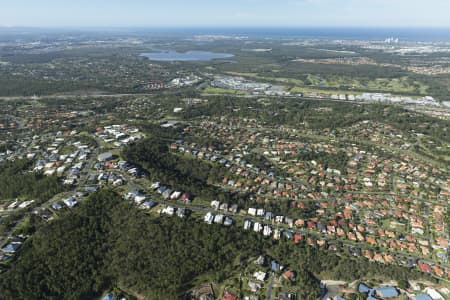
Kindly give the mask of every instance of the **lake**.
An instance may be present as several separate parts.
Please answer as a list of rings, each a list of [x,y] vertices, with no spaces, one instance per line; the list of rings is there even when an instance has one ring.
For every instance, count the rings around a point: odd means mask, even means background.
[[[218,53],[206,51],[195,51],[179,52],[172,50],[165,51],[161,51],[148,53],[142,53],[141,56],[145,57],[151,60],[158,61],[207,61],[215,59],[222,59],[229,58],[235,56],[232,54],[222,53]]]

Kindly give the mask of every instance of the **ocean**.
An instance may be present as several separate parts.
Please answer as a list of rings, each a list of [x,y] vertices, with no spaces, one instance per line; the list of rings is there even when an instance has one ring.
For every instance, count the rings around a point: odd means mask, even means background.
[[[201,35],[221,35],[244,36],[258,38],[273,38],[271,39],[292,38],[357,40],[383,40],[389,37],[399,38],[401,41],[422,42],[450,42],[450,28],[353,28],[346,27],[294,28],[270,27],[265,28],[261,27],[245,28],[209,28],[205,27],[199,28],[178,27],[168,28],[147,28],[143,27],[127,28],[110,28],[106,27],[90,28],[32,28],[20,27],[12,28],[0,27],[0,40],[5,40],[18,37],[22,38],[40,36],[57,36],[61,34],[67,34],[97,36],[107,35],[112,36],[123,36],[132,35],[136,36],[173,37]]]
[[[159,31],[166,31],[167,33],[178,34],[207,35],[227,35],[257,37],[280,38],[303,38],[332,39],[355,40],[383,40],[389,37],[394,37],[404,41],[419,42],[450,42],[450,28],[335,28],[275,28],[184,28],[159,29]],[[153,32],[155,29],[148,29],[149,32]]]

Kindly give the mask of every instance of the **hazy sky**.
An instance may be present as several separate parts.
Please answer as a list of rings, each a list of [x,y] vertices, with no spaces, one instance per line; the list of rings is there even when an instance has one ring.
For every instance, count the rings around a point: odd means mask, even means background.
[[[161,0],[0,0],[0,26],[76,27],[83,26],[135,26],[142,27],[215,26],[219,27],[256,26],[271,27],[275,26],[310,27],[330,26],[343,27],[350,26],[381,27],[403,27],[407,26],[426,27],[450,27],[450,0]]]

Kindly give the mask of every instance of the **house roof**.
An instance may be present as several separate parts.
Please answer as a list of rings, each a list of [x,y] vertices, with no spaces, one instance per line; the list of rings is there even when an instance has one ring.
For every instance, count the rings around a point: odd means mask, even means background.
[[[106,153],[99,154],[97,158],[99,161],[103,161],[110,160],[112,158],[113,154],[110,152],[104,152]]]
[[[366,293],[370,291],[372,289],[370,288],[366,285],[362,283],[360,283],[358,287],[358,291],[362,293]]]
[[[109,293],[103,297],[102,300],[114,300],[114,295],[113,293]]]
[[[387,286],[378,288],[375,289],[377,294],[378,295],[384,298],[395,297],[399,295],[399,294],[398,290],[394,287],[390,286]]]
[[[271,269],[274,271],[278,271],[280,267],[280,266],[277,262],[273,260],[272,262],[271,260]]]
[[[419,261],[418,264],[419,267],[422,272],[427,272],[427,273],[431,272],[431,266],[426,263],[425,263],[421,261]]]
[[[416,300],[432,300],[432,299],[429,295],[425,294],[419,294],[421,295],[417,295],[413,298]]]
[[[290,279],[294,278],[295,275],[293,271],[291,270],[287,270],[287,271],[283,273],[283,277],[287,279]]]
[[[20,249],[21,244],[15,243],[11,243],[9,244],[1,250],[4,252],[15,252],[19,247]]]
[[[223,300],[237,300],[237,295],[234,294],[228,291],[227,291],[223,294],[222,299]]]

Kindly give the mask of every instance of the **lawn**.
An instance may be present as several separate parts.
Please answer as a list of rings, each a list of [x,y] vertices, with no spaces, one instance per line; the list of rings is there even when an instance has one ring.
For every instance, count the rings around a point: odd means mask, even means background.
[[[311,87],[294,87],[290,89],[290,92],[294,94],[297,93],[303,93],[308,92],[325,94],[329,95],[336,94],[347,94],[360,95],[361,93],[362,92],[357,92],[345,90],[340,90],[334,89],[336,90],[323,89]]]
[[[245,91],[229,89],[220,88],[212,87],[206,87],[203,91],[204,93],[211,94],[222,94],[241,95],[246,95],[247,93]]]

